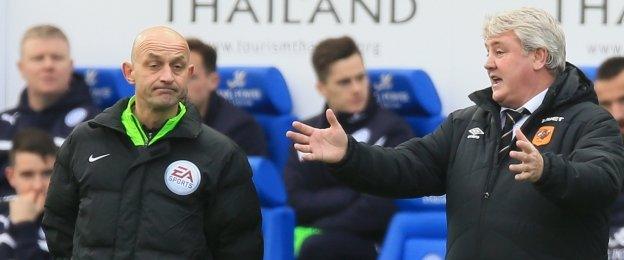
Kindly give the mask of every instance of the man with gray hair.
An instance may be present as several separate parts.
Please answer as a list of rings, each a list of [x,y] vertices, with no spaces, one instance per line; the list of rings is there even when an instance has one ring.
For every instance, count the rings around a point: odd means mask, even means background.
[[[99,112],[92,101],[88,87],[82,77],[73,73],[73,62],[71,58],[69,42],[64,32],[56,26],[44,24],[31,27],[24,34],[21,41],[20,58],[17,65],[26,86],[20,97],[19,102],[16,107],[0,113],[0,170],[4,167],[7,161],[7,154],[11,147],[11,140],[16,133],[22,129],[29,128],[36,128],[48,132],[59,146],[76,125],[93,117]],[[3,176],[0,176],[0,195],[6,195],[14,192]]]
[[[609,206],[618,195],[621,187],[624,165],[624,148],[617,124],[607,111],[599,107],[591,82],[573,65],[565,62],[565,42],[562,30],[555,19],[544,11],[532,8],[523,8],[496,14],[488,19],[484,27],[484,39],[488,56],[484,65],[492,85],[469,96],[476,105],[453,112],[441,126],[428,136],[412,139],[392,149],[362,144],[347,136],[331,110],[325,112],[331,126],[322,130],[297,122],[292,124],[298,132],[288,132],[287,136],[295,141],[294,148],[305,154],[302,159],[324,161],[333,170],[334,176],[361,191],[395,198],[446,194],[448,230],[447,259],[607,259]]]

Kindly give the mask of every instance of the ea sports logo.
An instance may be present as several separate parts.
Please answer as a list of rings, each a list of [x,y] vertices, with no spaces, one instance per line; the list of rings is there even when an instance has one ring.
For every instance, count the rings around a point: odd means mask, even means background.
[[[188,161],[184,160],[179,160],[172,163],[166,168],[164,178],[165,183],[168,189],[174,193],[180,195],[186,195],[190,194],[195,191],[198,187],[201,181],[201,175],[199,170],[196,165]]]

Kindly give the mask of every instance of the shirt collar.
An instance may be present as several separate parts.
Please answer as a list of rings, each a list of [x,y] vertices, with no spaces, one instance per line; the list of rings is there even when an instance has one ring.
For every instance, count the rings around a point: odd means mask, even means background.
[[[536,111],[542,103],[544,99],[548,89],[547,87],[546,89],[539,93],[535,96],[532,98],[522,106],[521,107],[525,108],[528,112],[532,113]],[[506,110],[511,109],[506,107],[501,107],[501,113]]]

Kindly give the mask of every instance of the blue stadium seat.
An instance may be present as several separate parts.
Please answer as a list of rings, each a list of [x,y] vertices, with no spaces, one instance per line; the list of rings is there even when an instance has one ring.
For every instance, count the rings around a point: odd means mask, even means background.
[[[408,259],[412,260],[427,259],[444,259],[446,252],[446,239],[447,233],[446,216],[445,212],[427,212],[423,213],[407,212],[399,212],[392,219],[388,230],[378,259],[381,260],[399,260]]]
[[[415,136],[423,136],[433,131],[445,118],[441,113],[442,109],[440,100],[434,85],[427,73],[422,70],[416,69],[370,69],[368,72],[370,78],[372,93],[381,106],[391,110],[403,117],[412,126]]]
[[[282,75],[279,70],[274,67],[220,67],[218,71],[221,77],[221,81],[217,92],[235,105],[244,109],[252,114],[263,128],[266,136],[271,160],[281,172],[288,158],[288,151],[291,143],[285,136],[286,131],[290,129],[292,122],[296,119],[292,114],[292,103],[289,91]]]
[[[134,95],[134,87],[126,81],[120,68],[105,68],[85,67],[75,69],[75,72],[82,75],[89,86],[95,103],[102,110],[111,106],[120,99],[126,97]]]
[[[595,81],[597,74],[597,67],[593,66],[580,66],[579,69],[586,75],[588,79],[592,81],[592,82]]]
[[[429,196],[420,198],[404,199],[400,199],[394,201],[397,206],[399,211],[408,211],[421,212],[428,211],[445,212],[446,208],[446,196],[444,195],[442,196]]]
[[[441,260],[445,259],[446,243],[446,239],[409,239],[404,244],[405,248],[403,254],[403,259],[406,260],[418,259],[427,260]]]
[[[262,215],[262,228],[264,240],[264,259],[287,260],[292,260],[294,257],[293,237],[295,224],[295,215],[293,209],[288,206],[285,188],[281,176],[277,171],[272,162],[264,158],[252,156],[248,158],[253,174],[253,181],[260,200]]]

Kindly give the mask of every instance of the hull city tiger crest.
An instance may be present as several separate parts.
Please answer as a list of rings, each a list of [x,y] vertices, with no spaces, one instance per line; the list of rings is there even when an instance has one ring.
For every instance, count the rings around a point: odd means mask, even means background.
[[[183,160],[179,160],[172,163],[166,168],[164,176],[164,180],[166,185],[169,190],[178,195],[186,195],[190,194],[195,191],[198,187],[201,181],[201,175],[199,170],[196,165],[189,161]]]
[[[554,126],[543,126],[538,129],[532,140],[532,144],[536,146],[541,146],[550,143],[554,130]]]

